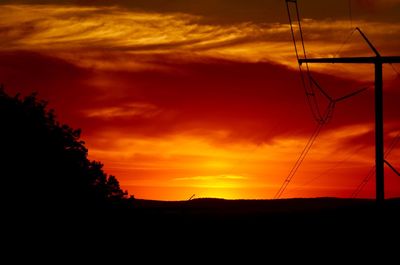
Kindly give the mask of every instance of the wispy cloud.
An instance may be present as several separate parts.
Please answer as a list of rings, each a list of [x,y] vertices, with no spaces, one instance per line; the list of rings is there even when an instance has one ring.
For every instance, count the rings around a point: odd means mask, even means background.
[[[122,50],[140,53],[151,51],[165,52],[178,49],[200,49],[208,46],[223,45],[228,42],[237,40],[249,35],[255,38],[269,31],[247,23],[222,26],[199,24],[200,18],[189,14],[167,14],[134,12],[115,7],[96,7],[90,8],[82,7],[11,5],[1,6],[3,12],[0,16],[2,21],[1,30],[4,40],[2,49],[16,49],[20,48],[29,49],[48,49],[81,48],[115,50]]]
[[[146,103],[131,102],[133,103],[125,104],[124,106],[120,106],[106,107],[87,110],[84,111],[85,115],[90,118],[100,118],[104,119],[119,118],[125,118],[123,117],[132,118],[138,117],[141,118],[151,118],[161,113],[161,110],[152,104]]]
[[[154,13],[133,11],[119,7],[89,7],[49,5],[2,5],[0,16],[0,50],[32,50],[51,54],[85,67],[104,69],[122,69],[134,71],[152,68],[162,69],[162,62],[158,56],[168,57],[173,60],[184,60],[199,59],[203,56],[248,62],[274,61],[294,67],[296,63],[288,25],[279,23],[260,23],[248,22],[229,24],[205,24],[202,17],[183,13]],[[310,56],[335,56],[340,46],[349,34],[349,21],[312,20],[307,18],[303,23],[307,49]],[[390,54],[398,51],[400,40],[400,23],[354,21],[353,25],[360,25],[383,54]],[[352,56],[371,52],[355,36],[342,50],[342,54],[351,51]]]

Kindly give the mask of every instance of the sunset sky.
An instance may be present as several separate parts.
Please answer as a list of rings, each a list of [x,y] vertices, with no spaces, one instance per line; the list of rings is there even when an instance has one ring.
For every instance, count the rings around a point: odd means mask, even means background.
[[[294,51],[284,0],[120,0],[80,1],[0,0],[0,83],[4,84],[7,92],[27,94],[37,90],[41,99],[49,100],[49,108],[54,108],[61,122],[83,130],[82,136],[89,150],[89,158],[103,162],[106,172],[117,177],[122,187],[137,198],[167,200],[185,200],[192,196],[237,199],[268,199],[274,197],[316,126],[306,102]],[[374,166],[374,129],[373,66],[347,65],[310,65],[313,74],[332,96],[338,97],[363,87],[368,87],[367,91],[337,105],[331,121],[325,127],[282,197],[313,197],[326,196],[349,197]],[[356,32],[349,37],[354,27],[359,26],[383,55],[400,55],[400,0],[352,0],[350,13],[349,0],[299,0],[308,57],[369,56],[374,55]],[[384,65],[384,85],[385,147],[400,133],[400,65]],[[386,197],[400,196],[400,178],[386,167]],[[386,159],[400,170],[400,142]],[[358,197],[375,197],[375,182],[372,178]]]

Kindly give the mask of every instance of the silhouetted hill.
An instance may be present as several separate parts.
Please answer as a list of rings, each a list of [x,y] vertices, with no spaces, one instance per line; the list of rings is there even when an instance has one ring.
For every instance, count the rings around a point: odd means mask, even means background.
[[[282,248],[293,247],[292,243],[301,244],[311,241],[313,245],[326,244],[339,244],[343,246],[347,244],[349,248],[360,247],[362,243],[370,246],[372,238],[379,238],[386,241],[391,239],[395,240],[400,234],[400,198],[387,200],[385,206],[381,208],[376,205],[374,200],[362,199],[317,198],[301,199],[259,200],[229,200],[204,198],[187,201],[161,201],[136,199],[134,203],[129,208],[114,210],[110,214],[97,216],[95,220],[102,220],[109,226],[114,227],[114,232],[127,238],[132,238],[150,245],[160,244],[162,248],[176,244],[180,248],[186,248],[199,251],[203,246],[201,242],[216,249],[230,247],[240,248],[236,251],[248,251],[248,247],[254,248],[271,244],[282,244]],[[194,244],[199,249],[191,249],[189,244]]]
[[[200,198],[187,201],[160,201],[136,199],[132,210],[143,215],[154,215],[160,218],[167,217],[171,217],[179,219],[180,217],[193,218],[194,222],[196,217],[233,219],[236,217],[250,220],[251,218],[256,217],[262,218],[267,217],[285,217],[288,215],[296,216],[319,215],[328,215],[341,217],[357,218],[364,214],[373,216],[378,213],[400,214],[400,198],[396,199],[388,199],[383,207],[377,207],[375,201],[370,199],[353,199],[331,198],[305,198],[270,200],[231,200],[208,198]]]
[[[120,227],[131,226],[151,229],[150,233],[156,231],[161,233],[173,230],[178,232],[193,233],[216,231],[220,233],[230,233],[232,229],[238,234],[252,231],[252,233],[266,233],[272,235],[281,231],[301,231],[305,230],[312,231],[330,232],[338,230],[343,231],[359,231],[363,229],[371,231],[378,222],[384,224],[383,228],[395,231],[400,231],[400,227],[396,224],[400,223],[400,199],[389,199],[383,207],[377,207],[374,200],[362,199],[319,198],[299,199],[259,200],[234,200],[212,199],[195,199],[188,201],[160,201],[136,199],[130,207],[121,211],[113,212],[113,218],[118,221]]]

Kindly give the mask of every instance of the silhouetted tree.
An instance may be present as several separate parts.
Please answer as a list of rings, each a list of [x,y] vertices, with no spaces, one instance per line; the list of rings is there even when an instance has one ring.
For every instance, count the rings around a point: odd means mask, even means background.
[[[12,202],[21,207],[34,208],[43,208],[47,209],[56,207],[61,208],[70,207],[77,208],[100,207],[107,205],[109,201],[121,200],[126,197],[127,193],[122,191],[117,180],[114,176],[109,176],[103,171],[101,162],[87,160],[88,151],[80,137],[81,132],[57,121],[54,111],[46,109],[47,103],[37,99],[36,93],[22,99],[18,94],[13,97],[5,93],[4,89],[0,87],[0,150],[1,154],[0,165],[0,170],[3,186],[3,193],[7,198],[7,202]]]
[[[107,193],[107,197],[111,199],[119,199],[119,198],[127,196],[127,192],[123,192],[120,187],[119,182],[115,176],[111,175],[110,175],[107,180],[107,184],[106,186],[108,189]]]

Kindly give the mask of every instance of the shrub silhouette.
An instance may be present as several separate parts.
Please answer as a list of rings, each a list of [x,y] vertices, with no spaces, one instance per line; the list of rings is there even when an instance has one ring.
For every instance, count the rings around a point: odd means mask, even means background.
[[[120,189],[118,180],[113,176],[109,176],[103,171],[101,162],[87,160],[88,151],[80,137],[81,132],[57,121],[54,111],[46,109],[47,103],[37,99],[36,93],[22,99],[18,93],[15,97],[9,96],[1,87],[0,92],[0,124],[1,176],[3,185],[3,192],[6,196],[8,204],[15,208],[15,204],[23,208],[45,209],[72,208],[76,209],[96,207],[102,207],[109,204],[109,202],[123,199],[127,194]]]

